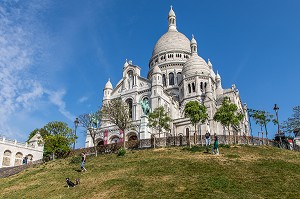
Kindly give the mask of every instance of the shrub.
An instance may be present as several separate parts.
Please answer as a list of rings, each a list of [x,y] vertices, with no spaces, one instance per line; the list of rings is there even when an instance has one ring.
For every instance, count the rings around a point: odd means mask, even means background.
[[[226,144],[219,144],[219,148],[230,148],[230,145]]]
[[[118,156],[124,156],[126,154],[126,150],[124,148],[120,148],[122,149],[119,149],[118,154]]]

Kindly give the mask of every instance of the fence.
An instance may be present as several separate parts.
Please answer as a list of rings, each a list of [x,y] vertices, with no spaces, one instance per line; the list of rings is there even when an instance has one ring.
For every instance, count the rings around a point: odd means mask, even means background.
[[[129,141],[125,143],[127,149],[152,148],[156,147],[181,146],[189,146],[189,138],[185,136],[168,136],[168,137],[145,139],[139,140]],[[235,144],[259,145],[263,145],[267,144],[275,146],[272,140],[264,139],[256,137],[246,136],[232,136],[218,135],[219,144],[232,144],[237,143]],[[123,147],[123,143],[117,143],[113,144],[110,144],[98,146],[96,148],[98,154],[102,154],[117,153],[119,149]],[[80,155],[82,151],[88,154],[95,154],[95,147],[88,147],[90,148],[85,148],[73,150],[66,155],[68,156]],[[205,144],[205,135],[201,136],[191,136],[190,139],[192,145],[196,144],[198,145]],[[211,136],[212,141],[215,136]]]

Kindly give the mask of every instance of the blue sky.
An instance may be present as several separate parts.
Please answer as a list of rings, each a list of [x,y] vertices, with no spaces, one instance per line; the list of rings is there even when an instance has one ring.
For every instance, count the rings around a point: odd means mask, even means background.
[[[279,121],[286,120],[292,113],[292,107],[299,105],[300,45],[300,28],[299,24],[300,14],[300,1],[296,0],[281,1],[271,0],[240,0],[188,1],[132,0],[128,1],[116,0],[99,1],[95,0],[37,1],[1,0],[0,6],[0,134],[19,141],[25,141],[32,130],[43,127],[49,121],[63,121],[73,128],[73,120],[80,114],[97,110],[101,104],[103,88],[109,77],[114,87],[121,77],[123,65],[126,58],[142,68],[142,75],[146,77],[150,57],[155,43],[167,30],[167,15],[172,4],[177,17],[177,29],[189,38],[194,34],[198,44],[198,54],[206,60],[210,58],[214,69],[221,75],[223,88],[228,88],[234,83],[240,91],[242,100],[250,108],[264,110],[274,114],[273,107],[276,102],[279,107]],[[79,128],[78,148],[84,146],[84,130]],[[277,127],[270,124],[269,129],[272,137]],[[253,128],[255,136],[259,128]]]

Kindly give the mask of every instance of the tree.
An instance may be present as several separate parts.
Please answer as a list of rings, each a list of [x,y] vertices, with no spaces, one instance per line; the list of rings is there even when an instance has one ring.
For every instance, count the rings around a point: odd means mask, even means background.
[[[236,104],[231,103],[229,98],[227,97],[226,96],[223,100],[221,107],[218,109],[217,110],[213,118],[216,121],[221,123],[223,127],[228,129],[229,137],[229,144],[230,142],[230,127],[239,125],[239,124],[242,120],[244,117],[244,115],[242,113],[238,112],[238,108]],[[236,139],[234,142],[236,143]]]
[[[28,140],[33,137],[36,133],[36,132],[40,132],[44,142],[44,156],[48,156],[51,155],[53,160],[56,157],[60,158],[61,157],[66,153],[70,151],[70,147],[75,141],[77,137],[72,133],[72,129],[68,127],[67,123],[56,121],[52,121],[54,122],[50,122],[40,129],[36,129],[30,133],[29,138]]]
[[[97,152],[96,137],[98,135],[99,131],[99,124],[101,120],[101,112],[99,109],[97,112],[88,114],[83,114],[79,116],[79,121],[83,128],[85,128],[85,129],[87,133],[92,139],[94,147],[95,152],[95,156],[97,156]]]
[[[263,132],[262,128],[264,127],[265,129],[267,141],[267,145],[268,143],[268,137],[267,124],[271,121],[274,116],[274,115],[271,114],[267,112],[259,110],[249,109],[249,113],[250,117],[252,117],[255,121],[255,123],[260,125],[261,129],[261,132]]]
[[[123,146],[125,150],[125,132],[131,125],[131,120],[129,110],[127,103],[123,102],[121,98],[115,98],[104,104],[102,108],[102,114],[103,118],[107,119],[112,123],[116,125],[123,133]]]
[[[165,112],[164,108],[162,106],[155,108],[154,111],[149,114],[149,123],[148,125],[149,127],[157,129],[159,131],[159,135],[161,134],[162,130],[163,130],[167,131],[171,129],[170,128],[169,122],[171,121],[171,118],[169,117],[167,112]],[[155,147],[155,135],[153,135],[154,137],[154,149]]]
[[[288,120],[283,122],[281,126],[283,126],[280,128],[284,131],[283,132],[287,133],[291,134],[289,133],[295,132],[295,130],[300,129],[300,106],[297,106],[293,108],[293,112],[292,117],[288,118]]]
[[[197,101],[189,101],[185,106],[184,110],[185,116],[189,117],[191,121],[191,122],[195,129],[195,134],[197,131],[197,125],[199,122],[204,123],[208,118],[207,110],[205,106],[206,105],[202,105]],[[189,145],[191,149],[190,133],[189,136]],[[200,136],[201,142],[202,144],[202,136],[200,132]]]

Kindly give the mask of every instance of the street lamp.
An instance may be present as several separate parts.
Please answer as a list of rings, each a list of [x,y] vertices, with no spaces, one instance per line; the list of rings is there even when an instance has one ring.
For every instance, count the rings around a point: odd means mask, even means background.
[[[75,138],[76,136],[76,131],[79,123],[79,119],[77,117],[74,122],[75,129],[74,134],[75,132]],[[73,150],[75,150],[75,145],[76,141],[75,139],[73,146]]]
[[[203,107],[204,105],[204,101],[206,97],[206,95],[203,91],[202,94],[200,96]],[[202,138],[202,134],[201,129],[202,125],[200,122],[200,133],[199,131],[200,135],[200,138],[201,146],[203,146]]]
[[[280,145],[282,141],[280,131],[280,127],[278,118],[278,114],[279,106],[278,108],[277,104],[275,104],[273,110],[275,111],[276,115],[277,122],[278,126],[278,133],[277,131],[280,141]]]

